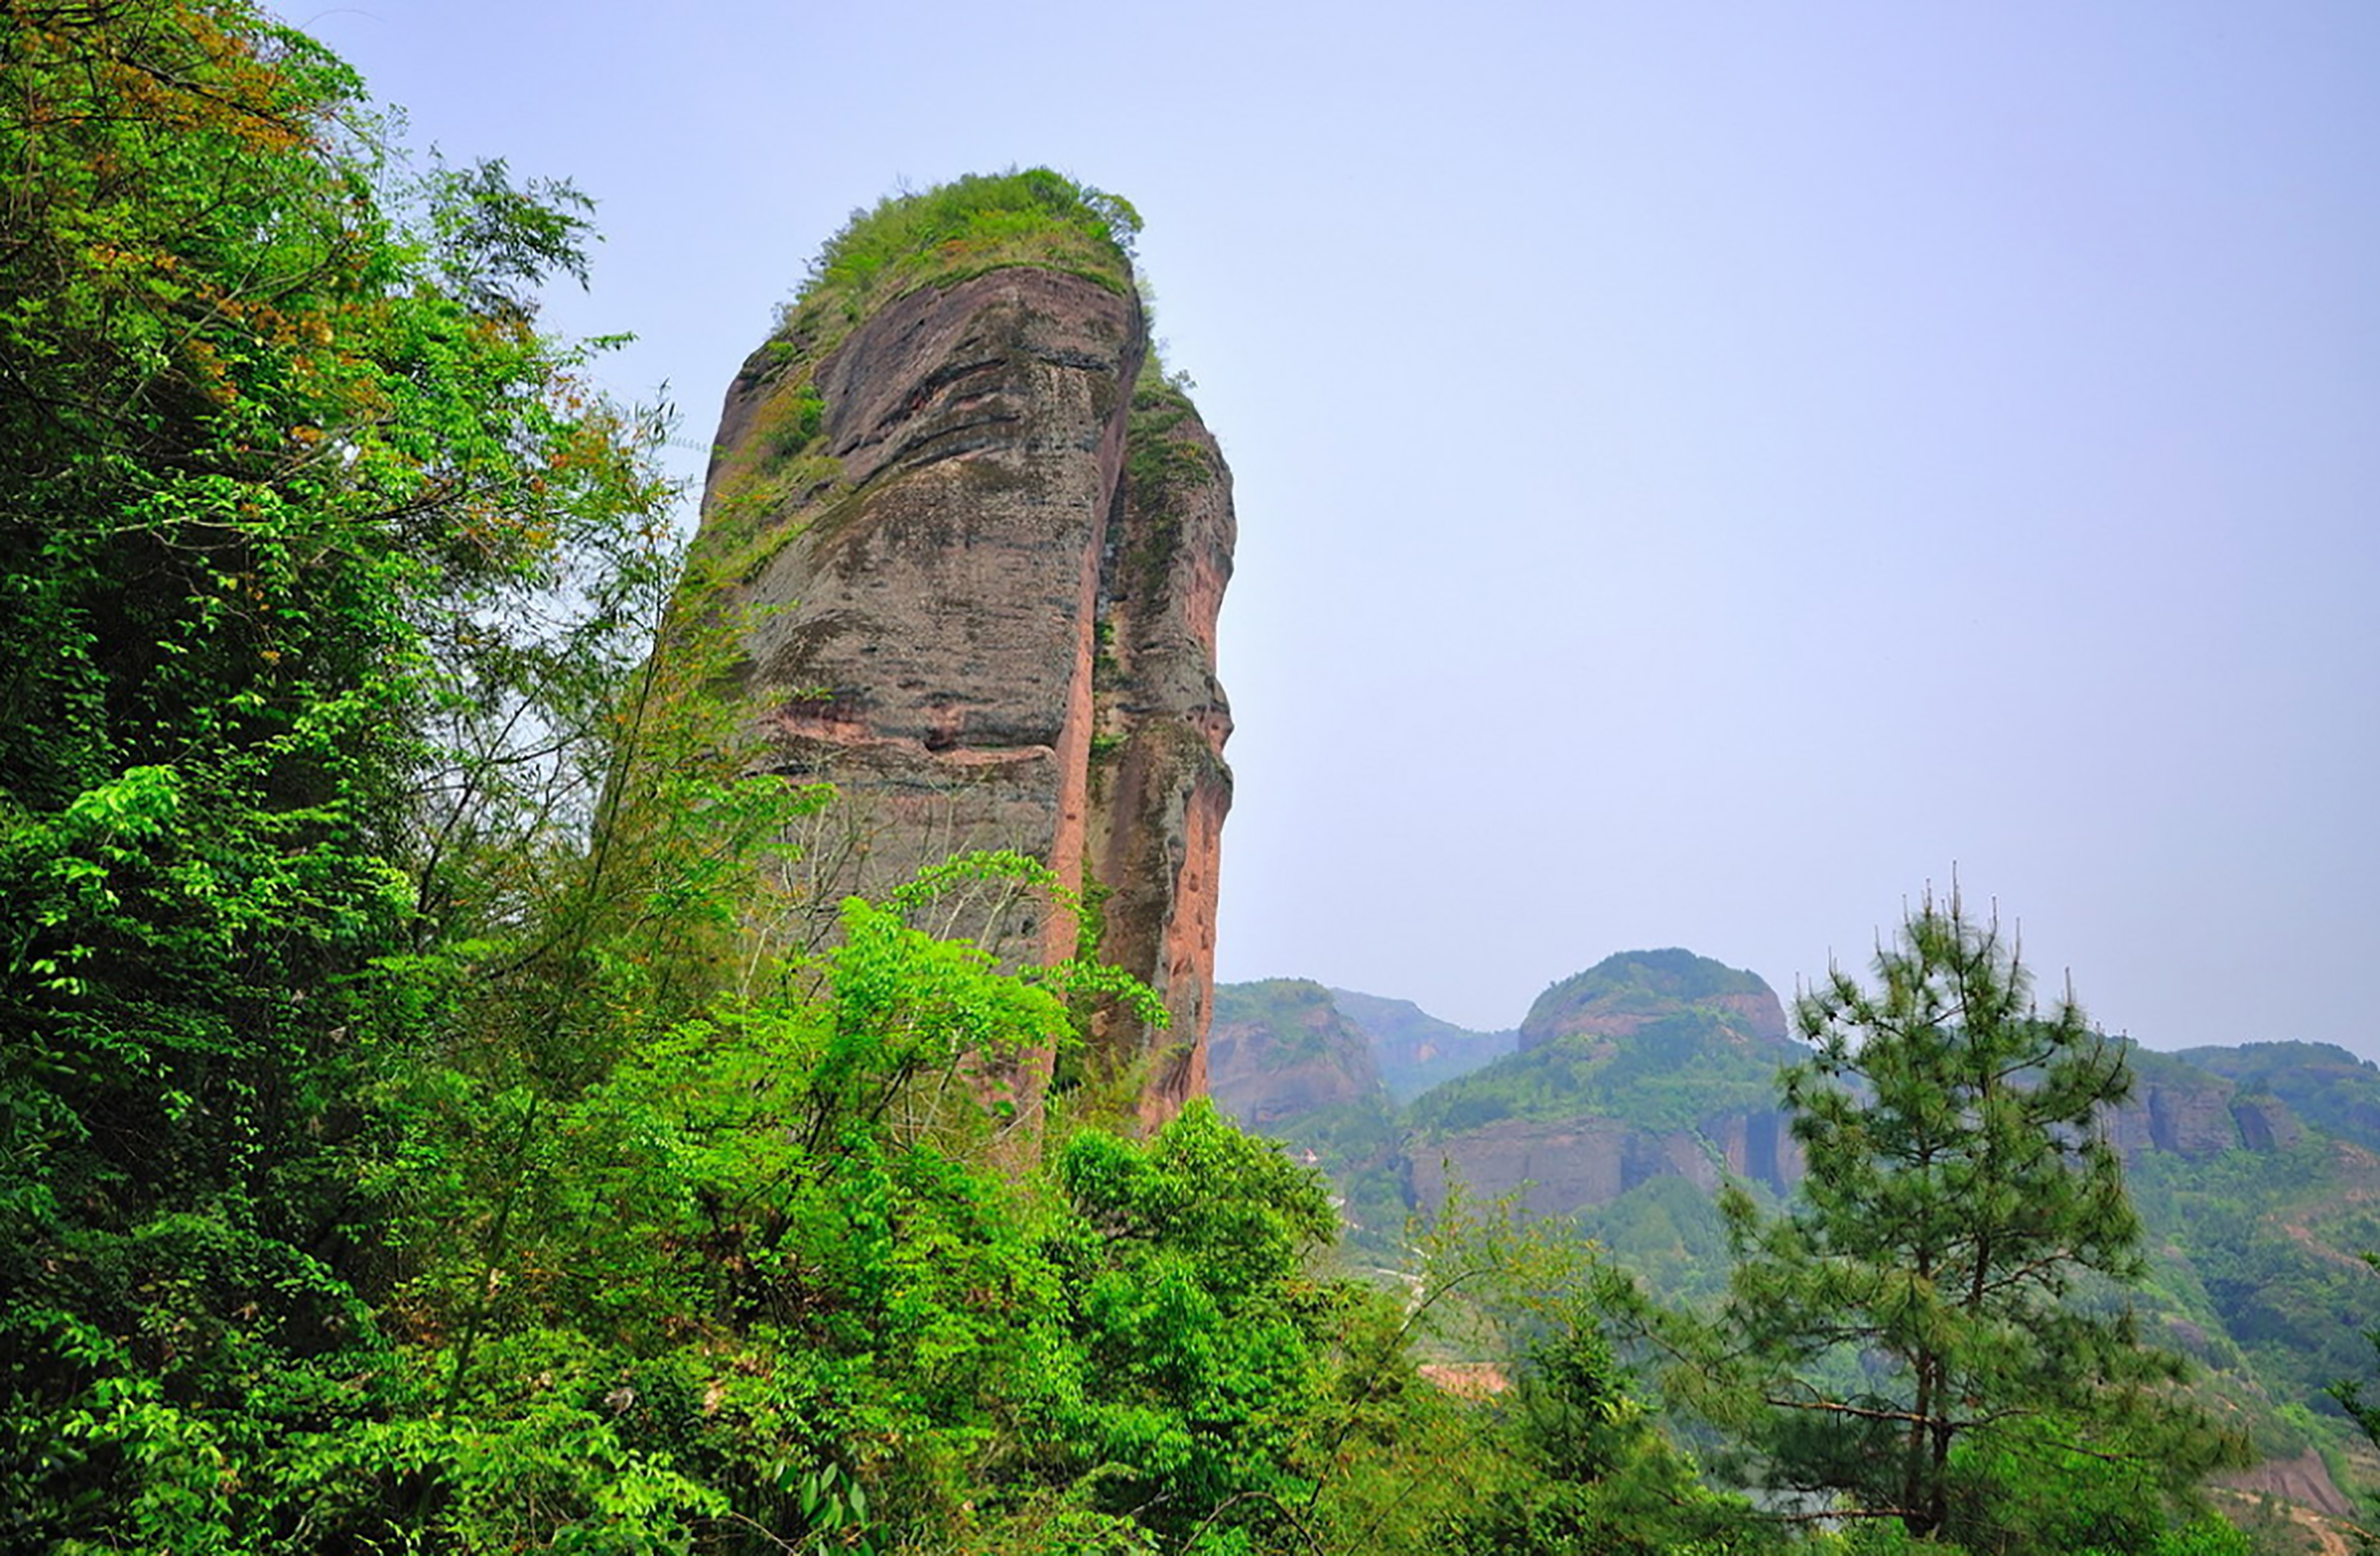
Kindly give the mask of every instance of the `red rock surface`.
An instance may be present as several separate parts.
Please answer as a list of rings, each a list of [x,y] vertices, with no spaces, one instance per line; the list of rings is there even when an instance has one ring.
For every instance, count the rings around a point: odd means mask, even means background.
[[[1330,991],[1310,981],[1283,979],[1226,988],[1209,1034],[1210,1093],[1218,1106],[1244,1128],[1271,1135],[1314,1113],[1383,1093],[1366,1032],[1336,1008]]]
[[[1077,275],[1011,267],[898,298],[826,345],[781,334],[749,360],[727,395],[695,554],[707,588],[740,636],[739,691],[765,741],[767,771],[835,783],[843,797],[810,843],[811,893],[823,905],[848,892],[878,893],[956,850],[1007,848],[1037,857],[1088,894],[1106,925],[1101,954],[1153,986],[1172,1018],[1160,1030],[1110,1009],[1095,1020],[1098,1067],[1137,1091],[1144,1119],[1158,1123],[1203,1088],[1220,829],[1230,803],[1229,708],[1214,677],[1214,629],[1235,537],[1229,479],[1219,450],[1184,397],[1142,371],[1148,342],[1137,299]],[[1030,903],[971,927],[1005,957],[1056,960],[1075,951],[1073,918]]]
[[[2348,1518],[2355,1512],[2352,1504],[2338,1487],[2320,1453],[2310,1448],[2292,1459],[2267,1459],[2250,1470],[2231,1472],[2215,1477],[2215,1484],[2234,1489],[2270,1496],[2338,1518]]]

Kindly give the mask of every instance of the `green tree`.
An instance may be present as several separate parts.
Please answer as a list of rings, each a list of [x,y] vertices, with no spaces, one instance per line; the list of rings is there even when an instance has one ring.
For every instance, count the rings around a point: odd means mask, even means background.
[[[576,383],[577,355],[534,327],[537,279],[577,268],[585,203],[563,185],[516,185],[500,165],[414,173],[387,146],[352,71],[241,0],[0,1],[0,1545],[202,1550],[265,1542],[278,1445],[376,1407],[388,1262],[377,1209],[359,1189],[401,1131],[376,1089],[419,1053],[427,954],[520,908],[497,873],[454,868],[493,808],[550,848],[586,816],[589,772],[570,758],[625,674],[668,548],[653,544],[663,507],[633,425]]]
[[[2326,1391],[2368,1441],[2380,1447],[2380,1405],[2365,1393],[2365,1380],[2350,1379],[2335,1381]],[[2365,1331],[2365,1338],[2376,1355],[2380,1355],[2380,1329]],[[2380,1255],[2367,1252],[2362,1256],[2367,1264],[2380,1271]]]
[[[1780,1077],[1807,1169],[1796,1202],[1767,1222],[1739,1190],[1725,1204],[1737,1260],[1721,1325],[1741,1390],[1718,1411],[1746,1430],[1769,1489],[1828,1498],[1821,1506],[1899,1520],[1912,1535],[1963,1538],[1977,1511],[2010,1490],[2010,1466],[2086,1453],[2123,1466],[2149,1491],[2180,1491],[2223,1453],[2226,1445],[2175,1397],[2181,1361],[2141,1343],[2128,1305],[2104,1294],[2142,1276],[2141,1230],[2098,1117],[2130,1093],[2124,1044],[2092,1030],[2070,991],[2041,1011],[2018,953],[1995,920],[1970,918],[1955,890],[1946,904],[1929,893],[1876,960],[1872,990],[1839,969],[1796,1003],[1796,1027],[1815,1052]]]
[[[1716,1553],[1757,1549],[1766,1529],[1741,1499],[1718,1493],[1703,1485],[1694,1462],[1672,1445],[1658,1428],[1590,1312],[1580,1310],[1531,1344],[1508,1399],[1507,1419],[1480,1423],[1481,1430],[1501,1428],[1514,1470],[1506,1484],[1439,1531],[1439,1548],[1469,1556],[1649,1556],[1680,1550]]]
[[[1314,1255],[1330,1242],[1336,1224],[1319,1176],[1290,1161],[1277,1145],[1243,1134],[1197,1098],[1145,1144],[1088,1129],[1066,1142],[1053,1164],[1073,1216],[1051,1253],[1069,1294],[1081,1394],[1057,1413],[1057,1435],[1114,1477],[1117,1494],[1158,1529],[1179,1536],[1223,1525],[1261,1526],[1305,1501],[1311,1486],[1297,1477],[1292,1461],[1325,1389],[1325,1322],[1338,1300],[1332,1285],[1309,1272]]]

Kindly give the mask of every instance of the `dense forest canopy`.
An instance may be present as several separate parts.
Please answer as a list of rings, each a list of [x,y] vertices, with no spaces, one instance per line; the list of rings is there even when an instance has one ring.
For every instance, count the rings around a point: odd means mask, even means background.
[[[983,885],[1024,884],[1093,918],[1044,867],[1009,854],[959,857],[880,901],[845,901],[831,951],[771,935],[788,828],[832,796],[742,776],[735,721],[706,698],[700,626],[663,619],[677,565],[649,453],[661,429],[588,387],[584,352],[540,331],[538,287],[582,273],[589,205],[569,185],[407,158],[352,73],[299,32],[236,0],[0,1],[0,1540],[26,1550],[1107,1551],[1852,1550],[1977,1533],[1979,1549],[2235,1551],[2239,1538],[2193,1513],[2170,1443],[2104,1440],[2032,1456],[1922,1402],[1909,1412],[1936,1478],[1880,1499],[1869,1478],[1810,1479],[1844,1499],[1810,1520],[1709,1485],[1617,1347],[1682,1334],[1555,1232],[1458,1205],[1422,1233],[1392,1285],[1354,1280],[1328,1258],[1337,1222],[1320,1180],[1196,1102],[1151,1136],[1088,1094],[1058,1096],[1028,1138],[997,1078],[1017,1052],[1070,1044],[1086,999],[1135,996],[1093,965],[1013,967],[918,924]],[[891,201],[827,245],[798,310],[1026,258],[1122,283],[1136,217],[1125,202],[1036,170]],[[2095,1266],[2119,1273],[2135,1229],[2105,1160],[2048,1149],[2075,1113],[2053,1053],[2001,1177],[1933,1184],[1946,1197],[2067,1185],[2092,1206]],[[1746,1239],[1746,1288],[1786,1291],[1755,1387],[1777,1390],[1825,1319],[1809,1229],[1893,1204],[1871,1162],[1829,1180],[1842,1204]],[[2072,1422],[2167,1365],[2101,1324],[2082,1368],[2044,1382],[2058,1355],[2023,1357],[2024,1403]],[[1502,1393],[1431,1386],[1424,1356],[1458,1352],[1502,1368]],[[1962,1518],[1948,1489],[1979,1484],[2062,1516]],[[1813,1158],[1850,1123],[1806,1094]],[[1996,1324],[2063,1312],[2033,1287]],[[1697,1402],[1721,1428],[1758,1412],[1717,1397]],[[1903,1371],[1940,1366],[1880,1327]]]

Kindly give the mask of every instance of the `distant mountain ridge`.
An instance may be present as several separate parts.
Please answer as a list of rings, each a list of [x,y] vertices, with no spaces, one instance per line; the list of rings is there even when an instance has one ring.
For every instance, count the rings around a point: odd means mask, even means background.
[[[1668,1300],[1696,1301],[1724,1287],[1729,1259],[1713,1191],[1730,1178],[1769,1198],[1791,1194],[1803,1167],[1775,1087],[1778,1069],[1808,1052],[1788,1036],[1782,1003],[1757,975],[1677,948],[1619,954],[1544,991],[1515,1034],[1470,1033],[1402,1001],[1291,981],[1217,988],[1216,1099],[1246,1125],[1279,1137],[1339,1183],[1351,1252],[1387,1257],[1402,1245],[1406,1217],[1436,1208],[1456,1183],[1473,1199],[1511,1197],[1531,1215],[1568,1217]],[[2103,1124],[2121,1152],[2147,1234],[2150,1279],[2131,1295],[2146,1330],[2201,1364],[2206,1395],[2243,1413],[2268,1467],[2242,1481],[2333,1513],[2349,1505],[2339,1483],[2380,1478],[2349,1467],[2357,1442],[2325,1388],[2372,1370],[2364,1331],[2380,1319],[2380,1282],[2360,1255],[2380,1248],[2380,1068],[2328,1044],[2259,1043],[2162,1053],[2128,1044],[2134,1090]],[[1452,1072],[1425,1089],[1399,1091],[1430,1066]]]
[[[1773,990],[1759,976],[1680,948],[1620,953],[1548,988],[1535,1003],[1521,1027],[1519,1047],[1524,1051],[1581,1032],[1618,1038],[1676,1015],[1682,1006],[1742,1015],[1746,1037],[1782,1042],[1789,1035],[1785,1013]]]
[[[1382,1080],[1396,1101],[1402,1105],[1426,1090],[1515,1050],[1520,1035],[1515,1029],[1484,1032],[1465,1028],[1430,1015],[1413,1003],[1334,988],[1329,991],[1338,1007],[1371,1037],[1373,1057]]]

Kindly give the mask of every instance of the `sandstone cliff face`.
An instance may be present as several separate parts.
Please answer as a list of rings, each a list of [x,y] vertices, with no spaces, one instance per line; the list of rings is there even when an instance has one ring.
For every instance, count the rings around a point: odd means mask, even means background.
[[[2299,1137],[2301,1124],[2380,1151],[2380,1067],[2334,1045],[2296,1042],[2259,1042],[2236,1046],[2191,1049],[2170,1056],[2174,1059],[2228,1079],[2238,1087],[2233,1110],[2240,1121],[2244,1142],[2253,1149],[2265,1129],[2273,1131],[2277,1149],[2285,1149]]]
[[[1481,1197],[1517,1193],[1532,1213],[1564,1214],[1601,1206],[1656,1178],[1680,1177],[1708,1192],[1730,1174],[1786,1192],[1803,1173],[1803,1158],[1777,1103],[1774,1081],[1779,1067],[1804,1052],[1785,1039],[1782,1006],[1758,976],[1680,950],[1621,954],[1546,991],[1524,1021],[1517,1051],[1421,1097],[1410,1112],[1413,1188],[1422,1207],[1436,1208],[1452,1181]]]
[[[2243,1094],[2232,1080],[2168,1055],[2135,1050],[2131,1057],[2135,1080],[2131,1098],[2102,1117],[2106,1137],[2130,1162],[2149,1150],[2198,1160],[2238,1149],[2265,1153],[2289,1149],[2302,1137],[2303,1126],[2288,1104],[2270,1093]]]
[[[1220,991],[1210,1039],[1209,1088],[1217,1105],[1247,1130],[1278,1134],[1287,1125],[1329,1109],[1385,1095],[1366,1033],[1337,1008],[1330,991],[1313,982],[1284,979],[1223,987]]]
[[[1714,1115],[1694,1128],[1654,1133],[1617,1119],[1585,1114],[1552,1120],[1503,1119],[1471,1131],[1415,1142],[1411,1146],[1413,1184],[1418,1205],[1433,1210],[1444,1202],[1450,1183],[1460,1183],[1467,1198],[1484,1200],[1512,1196],[1532,1216],[1560,1216],[1605,1204],[1657,1177],[1682,1176],[1705,1192],[1715,1192],[1730,1175],[1787,1192],[1803,1173],[1803,1157],[1781,1112],[1763,1110]]]
[[[1421,1206],[1436,1207],[1451,1179],[1480,1198],[1517,1193],[1531,1214],[1563,1214],[1601,1205],[1657,1176],[1680,1175],[1706,1190],[1718,1186],[1720,1172],[1789,1193],[1806,1171],[1802,1147],[1791,1135],[1790,1116],[1772,1106],[1744,1106],[1710,1112],[1684,1129],[1647,1128],[1634,1106],[1597,1103],[1601,1110],[1536,1118],[1508,1116],[1430,1132],[1411,1145],[1414,1186]],[[2237,1149],[2266,1153],[2287,1149],[2303,1137],[2303,1126],[2288,1107],[2271,1097],[2241,1098],[2217,1077],[2164,1074],[2141,1081],[2130,1100],[2101,1117],[2106,1137],[2130,1162],[2152,1152],[2201,1160]],[[1543,1052],[1576,1053],[1590,1063],[1625,1053],[1631,1036],[1601,1039],[1575,1033]],[[1676,1073],[1692,1077],[1702,1064],[1688,1059]],[[1657,1030],[1646,1021],[1636,1031]]]
[[[1229,479],[1219,451],[1184,397],[1143,371],[1147,351],[1143,313],[1131,291],[1076,274],[1015,264],[899,296],[856,321],[795,320],[749,360],[727,394],[696,557],[741,638],[740,690],[776,773],[835,783],[842,797],[807,844],[817,899],[880,892],[957,850],[1009,848],[1046,861],[1105,918],[1102,955],[1154,986],[1172,1018],[1170,1030],[1148,1031],[1120,1012],[1104,1015],[1096,1064],[1134,1085],[1152,1123],[1202,1088],[1220,833],[1230,798],[1228,707],[1213,675],[1214,627],[1234,539]],[[974,927],[1004,956],[1056,960],[1076,950],[1073,918],[1028,902]]]
[[[2355,1515],[2355,1504],[2340,1490],[2320,1453],[2310,1447],[2291,1459],[2269,1459],[2248,1470],[2226,1472],[2212,1477],[2213,1484],[2235,1490],[2266,1496],[2313,1510],[2331,1518],[2346,1520]],[[2308,1541],[2310,1547],[2325,1550],[2351,1550],[2344,1539],[2337,1543]]]
[[[1236,534],[1229,473],[1219,446],[1184,393],[1145,374],[1132,395],[1123,484],[1112,504],[1099,550],[1091,668],[1093,732],[1089,750],[1088,876],[1103,893],[1104,954],[1156,989],[1173,1018],[1167,1033],[1151,1033],[1126,1011],[1105,1014],[1099,1039],[1113,1052],[1148,1055],[1153,1065],[1144,1114],[1167,1117],[1207,1088],[1205,1035],[1211,1022],[1220,834],[1232,798],[1232,779],[1221,754],[1232,727],[1227,702],[1215,675],[1215,628]]]

